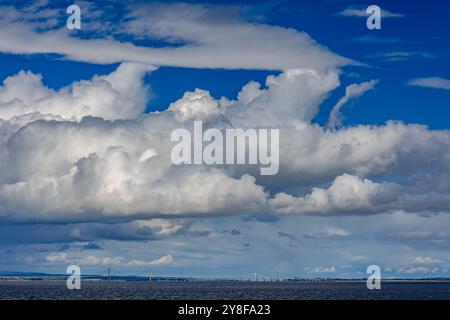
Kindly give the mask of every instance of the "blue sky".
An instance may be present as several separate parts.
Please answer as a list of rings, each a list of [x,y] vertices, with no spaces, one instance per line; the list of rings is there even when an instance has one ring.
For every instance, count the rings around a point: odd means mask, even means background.
[[[444,1],[377,1],[382,10],[382,30],[367,30],[365,16],[358,16],[370,3],[342,0],[308,1],[148,2],[74,2],[81,6],[82,30],[67,31],[65,25],[67,1],[0,1],[0,42],[0,118],[2,173],[0,177],[0,270],[62,272],[69,263],[79,263],[87,273],[101,272],[109,265],[119,274],[145,274],[150,266],[160,275],[248,275],[320,277],[364,277],[366,266],[377,263],[388,277],[448,276],[450,264],[449,204],[450,116],[450,30],[447,26],[450,4]],[[170,145],[170,132],[177,125],[187,128],[194,119],[221,123],[217,108],[233,123],[281,128],[280,175],[263,178],[250,169],[173,168],[165,157]],[[344,102],[336,111],[343,124],[334,129],[326,126],[338,101]],[[150,161],[141,158],[151,148],[157,155]],[[259,89],[243,89],[254,80],[261,85]],[[179,118],[187,108],[192,116],[186,121]],[[257,98],[237,98],[250,95],[256,90]],[[365,87],[360,94],[351,93]]]
[[[444,1],[434,1],[432,6],[423,2],[391,1],[378,1],[379,6],[388,8],[393,12],[401,12],[406,17],[383,19],[383,26],[381,30],[368,31],[365,27],[365,18],[339,16],[337,13],[351,6],[362,6],[346,1],[304,2],[292,1],[253,1],[247,2],[232,1],[231,4],[248,8],[245,12],[250,18],[260,20],[266,23],[292,28],[307,32],[313,39],[342,55],[366,64],[368,68],[355,68],[349,79],[344,76],[343,81],[351,83],[356,75],[360,81],[376,77],[382,79],[376,92],[372,92],[364,102],[364,108],[348,108],[348,124],[380,124],[392,118],[407,122],[422,123],[436,129],[448,129],[448,92],[407,87],[406,83],[408,79],[429,76],[439,76],[445,78],[450,77],[450,49],[446,43],[450,36],[450,32],[445,23],[450,5]],[[263,82],[269,71],[216,70],[168,67],[159,70],[145,79],[152,87],[154,96],[148,107],[148,111],[163,110],[172,102],[181,97],[184,92],[199,87],[209,90],[214,97],[234,97],[244,84],[251,80]],[[0,76],[4,78],[23,69],[28,69],[42,74],[49,87],[58,88],[80,79],[90,79],[93,75],[111,72],[116,65],[98,65],[86,63],[77,63],[39,56],[22,56],[2,54]],[[392,61],[382,56],[394,52],[409,52],[410,57]],[[324,103],[323,114],[319,115],[318,121],[326,119],[333,100]],[[424,107],[431,99],[434,103],[433,112]],[[343,87],[333,93],[337,97],[342,94]],[[65,2],[53,2],[54,6],[63,7]],[[167,83],[177,83],[168,90]]]

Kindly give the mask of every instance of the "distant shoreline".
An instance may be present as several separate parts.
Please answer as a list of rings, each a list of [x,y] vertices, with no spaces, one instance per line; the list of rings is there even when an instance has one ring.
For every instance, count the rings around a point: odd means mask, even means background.
[[[202,283],[209,282],[225,283],[230,282],[257,283],[264,283],[273,282],[277,283],[282,282],[305,282],[310,283],[319,282],[324,283],[328,282],[341,283],[365,283],[367,279],[288,279],[259,280],[251,279],[246,279],[242,280],[221,278],[214,279],[210,279],[191,277],[168,277],[154,278],[150,281],[145,277],[114,277],[110,279],[106,279],[102,277],[90,276],[84,276],[81,280],[92,282],[174,282],[181,283],[185,282],[189,283],[202,282]],[[48,276],[40,277],[32,276],[28,277],[6,276],[0,276],[0,282],[38,282],[42,281],[43,282],[47,281],[51,282],[66,281],[67,277],[62,275],[60,276]],[[394,283],[404,282],[419,283],[421,282],[426,283],[433,283],[450,282],[450,278],[411,279],[397,279],[382,279],[381,281],[385,283],[393,282]]]

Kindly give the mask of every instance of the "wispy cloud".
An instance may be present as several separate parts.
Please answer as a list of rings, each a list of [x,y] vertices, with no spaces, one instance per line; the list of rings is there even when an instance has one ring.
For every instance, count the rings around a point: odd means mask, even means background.
[[[407,83],[410,86],[422,87],[427,88],[441,89],[446,90],[450,90],[450,80],[448,79],[443,78],[439,77],[427,77],[423,78],[418,78],[409,80]]]
[[[366,92],[374,89],[375,85],[380,81],[377,80],[372,80],[358,84],[352,84],[346,87],[345,94],[332,109],[328,122],[328,127],[333,129],[340,126],[342,122],[340,111],[343,106],[349,101],[356,98],[362,96]]]
[[[335,266],[327,267],[317,266],[319,267],[309,268],[309,272],[312,273],[334,273],[338,270],[334,267]]]
[[[337,15],[347,17],[367,17],[371,14],[366,12],[366,7],[356,6],[351,6],[337,13]],[[405,17],[405,15],[400,13],[396,13],[383,9],[381,11],[381,17],[384,18],[400,18]]]
[[[205,6],[198,4],[174,3],[170,4],[156,3],[125,6],[124,10],[126,19],[116,21],[106,16],[98,19],[109,28],[110,33],[105,35],[101,32],[92,32],[92,30],[104,30],[97,25],[84,25],[93,35],[81,28],[80,32],[82,37],[67,30],[63,24],[60,28],[37,25],[35,21],[30,21],[27,17],[39,14],[48,10],[40,7],[31,9],[0,6],[0,11],[8,10],[8,14],[2,14],[0,34],[0,52],[19,54],[56,54],[70,60],[104,64],[123,62],[132,62],[164,66],[206,68],[285,70],[291,68],[311,68],[321,70],[352,63],[352,60],[340,56],[315,42],[308,34],[293,29],[251,22],[242,17],[238,12],[224,10],[219,6]],[[161,42],[161,46],[148,46],[138,45],[132,41],[143,39]],[[126,41],[116,39],[125,37]],[[60,12],[65,13],[61,8]]]
[[[370,35],[366,35],[364,36],[358,36],[350,39],[351,42],[367,44],[396,44],[405,42],[403,39],[391,37],[378,36]]]
[[[429,52],[413,51],[393,51],[391,52],[377,53],[367,56],[370,58],[374,58],[381,59],[385,61],[402,61],[412,59],[434,59],[438,58],[438,56],[434,54]]]

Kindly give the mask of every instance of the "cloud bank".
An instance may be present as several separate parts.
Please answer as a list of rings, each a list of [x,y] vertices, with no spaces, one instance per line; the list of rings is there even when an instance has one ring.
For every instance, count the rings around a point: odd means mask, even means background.
[[[321,103],[340,83],[337,71],[320,72],[311,70],[293,69],[276,76],[269,76],[263,89],[255,81],[245,85],[236,99],[215,99],[207,91],[199,89],[189,92],[162,112],[144,114],[145,102],[149,92],[142,80],[144,74],[154,69],[145,65],[125,63],[110,74],[75,83],[58,91],[45,88],[39,75],[22,71],[6,79],[0,89],[0,159],[3,166],[0,175],[0,220],[10,223],[81,223],[104,222],[124,223],[136,220],[203,217],[239,214],[257,214],[362,215],[400,211],[424,213],[448,212],[449,204],[447,176],[450,156],[450,137],[448,131],[432,131],[423,126],[391,122],[381,126],[359,126],[331,131],[312,122]],[[172,130],[182,127],[192,131],[194,120],[204,120],[205,125],[223,129],[231,127],[280,127],[280,171],[277,176],[261,179],[256,166],[174,166],[170,160]],[[372,88],[376,81],[348,86],[344,97],[336,106]],[[403,181],[398,183],[382,181],[394,176]]]
[[[88,267],[97,266],[107,266],[139,268],[146,267],[150,268],[153,267],[165,267],[171,265],[174,261],[172,255],[166,255],[150,261],[138,260],[127,260],[123,257],[98,257],[94,255],[90,255],[82,257],[76,257],[70,256],[66,253],[53,253],[55,254],[50,254],[45,257],[45,261],[52,263],[63,263],[67,265],[74,264],[81,266],[90,266]]]

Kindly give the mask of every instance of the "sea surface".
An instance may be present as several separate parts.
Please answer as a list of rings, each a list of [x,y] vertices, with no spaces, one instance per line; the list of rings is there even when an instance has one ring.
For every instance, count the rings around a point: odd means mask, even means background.
[[[99,299],[198,299],[202,300],[211,299],[225,300],[230,299],[294,300],[317,299],[321,300],[376,299],[407,299],[411,300],[424,299],[450,299],[450,282],[383,282],[380,290],[368,290],[364,282],[234,282],[153,282],[97,281],[82,281],[80,290],[68,290],[65,281],[0,281],[0,299]]]

